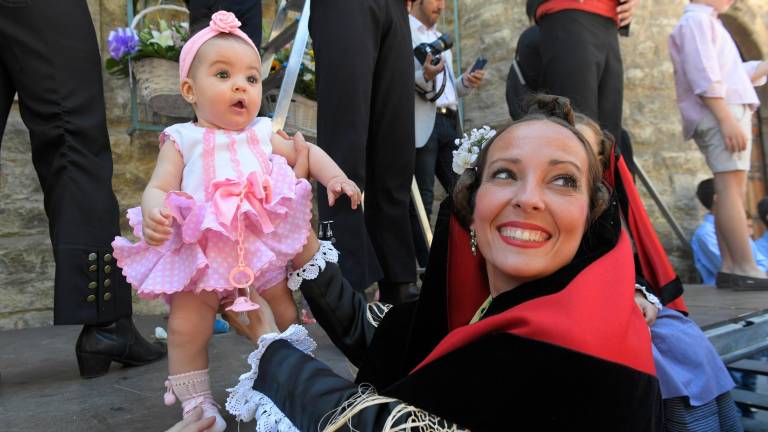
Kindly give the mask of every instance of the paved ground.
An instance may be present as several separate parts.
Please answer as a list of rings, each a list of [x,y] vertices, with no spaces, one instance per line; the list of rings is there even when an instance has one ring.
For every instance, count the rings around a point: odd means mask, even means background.
[[[163,383],[167,374],[167,363],[163,361],[139,368],[122,368],[115,364],[109,374],[100,378],[83,380],[79,377],[73,347],[79,331],[77,326],[63,326],[0,332],[0,431],[48,432],[89,431],[137,431],[146,432],[163,431],[175,423],[181,414],[178,405],[170,408],[163,405]],[[735,293],[701,285],[688,285],[686,289],[686,300],[693,319],[703,327],[768,308],[768,292]],[[212,385],[216,399],[222,404],[226,399],[226,388],[233,385],[239,375],[247,369],[245,359],[253,349],[246,340],[232,333],[215,336],[211,345]],[[342,375],[351,377],[346,361],[317,326],[309,326],[310,331],[319,345],[317,356]],[[157,316],[136,317],[137,326],[144,335],[151,335],[155,326],[165,326],[164,318]],[[758,423],[745,423],[749,431],[768,431],[765,426],[768,415],[759,412]],[[762,376],[758,383],[758,391],[768,392],[768,384]],[[238,430],[233,418],[225,416],[230,426],[229,430]]]
[[[167,375],[167,361],[162,361],[138,368],[122,368],[114,362],[111,372],[103,377],[87,380],[79,377],[74,351],[74,346],[79,330],[75,325],[0,332],[0,431],[50,432],[89,431],[110,432],[138,431],[145,432],[164,431],[180,418],[180,406],[167,407],[163,404],[164,382]],[[247,341],[233,332],[214,336],[210,349],[212,370],[211,376],[215,399],[223,405],[227,395],[225,389],[236,383],[238,376],[249,369],[245,360],[252,348]],[[310,326],[310,332],[319,345],[317,355],[339,373],[351,378],[346,361],[317,326]],[[144,335],[151,335],[155,326],[166,325],[162,317],[136,317],[137,326]],[[236,421],[230,416],[225,416],[230,426],[227,430],[237,430]]]

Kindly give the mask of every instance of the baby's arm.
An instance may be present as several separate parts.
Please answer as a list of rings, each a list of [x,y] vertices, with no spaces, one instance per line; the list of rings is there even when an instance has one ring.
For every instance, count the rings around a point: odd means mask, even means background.
[[[171,226],[171,217],[164,205],[165,195],[170,191],[179,189],[184,165],[183,160],[174,143],[169,139],[160,149],[157,162],[151,178],[142,196],[143,236],[146,243],[152,246],[157,246],[169,239],[172,232]]]
[[[285,157],[289,164],[294,166],[300,164],[299,158],[302,145],[306,145],[308,149],[309,174],[328,189],[328,203],[332,206],[340,195],[345,194],[350,197],[352,209],[356,208],[361,199],[361,192],[355,183],[349,179],[328,154],[314,144],[305,143],[301,134],[297,132],[292,141],[287,140],[278,134],[273,134],[271,141],[274,153]],[[293,141],[297,141],[296,147]]]

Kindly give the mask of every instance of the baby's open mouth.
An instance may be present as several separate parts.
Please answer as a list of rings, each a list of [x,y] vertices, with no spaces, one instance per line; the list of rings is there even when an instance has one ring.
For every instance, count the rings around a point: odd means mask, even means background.
[[[238,109],[244,109],[245,107],[245,103],[242,101],[236,101],[232,106]]]

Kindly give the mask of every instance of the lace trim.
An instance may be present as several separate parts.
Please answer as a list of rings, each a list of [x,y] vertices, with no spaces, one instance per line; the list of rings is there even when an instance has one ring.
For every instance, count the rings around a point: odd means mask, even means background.
[[[257,158],[261,166],[263,172],[267,176],[271,171],[271,167],[267,156],[265,151],[261,146],[260,141],[256,132],[253,127],[246,130],[247,138],[247,142],[249,147],[251,151]]]
[[[469,431],[457,425],[420,409],[401,402],[391,411],[384,424],[381,432],[465,432]],[[351,430],[355,430],[351,423],[353,417],[364,409],[376,405],[401,401],[396,399],[378,395],[371,384],[362,384],[358,389],[358,393],[353,396],[336,409],[325,415],[331,415],[328,425],[323,428],[322,432],[329,432],[339,430],[346,425]],[[321,421],[321,426],[325,419],[325,417]]]
[[[243,172],[241,166],[237,151],[237,139],[235,135],[230,131],[225,131],[224,133],[229,142],[229,146],[228,147],[230,160],[237,176],[237,179],[244,179],[245,177]]]
[[[310,355],[315,350],[317,346],[304,327],[294,324],[281,334],[273,333],[265,334],[259,338],[258,348],[248,356],[247,360],[251,367],[251,371],[240,376],[238,384],[234,387],[226,390],[229,394],[225,407],[238,421],[248,422],[256,417],[257,421],[256,432],[288,431],[292,432],[298,430],[270,399],[265,395],[253,389],[253,384],[258,375],[258,371],[260,360],[268,346],[274,341],[280,339],[287,340],[295,347]]]
[[[648,301],[660,310],[663,308],[662,304],[658,298],[648,290],[645,286],[639,284],[635,284],[635,289],[641,291],[644,295],[647,300]]]
[[[324,270],[327,262],[338,263],[339,252],[333,247],[331,242],[320,240],[320,248],[313,258],[298,270],[289,272],[287,285],[293,291],[297,290],[300,286],[303,280],[311,280],[317,278],[320,273]]]
[[[211,183],[215,177],[215,154],[216,134],[214,129],[206,128],[203,134],[203,170],[206,200],[209,201],[212,197]]]
[[[379,324],[383,319],[385,315],[393,305],[376,302],[372,302],[367,305],[366,318],[374,327],[378,327]]]

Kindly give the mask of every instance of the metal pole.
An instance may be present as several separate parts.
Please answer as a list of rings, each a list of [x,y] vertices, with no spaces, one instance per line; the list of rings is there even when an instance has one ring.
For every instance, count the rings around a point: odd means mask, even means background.
[[[418,215],[420,225],[428,247],[431,247],[432,240],[433,236],[427,215],[420,194],[415,177],[413,176],[411,186],[411,196]]]
[[[667,208],[661,200],[645,172],[640,165],[637,160],[635,160],[636,174],[653,200],[672,229],[679,239],[686,247],[690,249],[690,242],[683,233],[683,231]]]
[[[292,46],[290,55],[276,105],[274,115],[272,120],[274,131],[280,130],[284,127],[299,71],[301,66],[308,39],[308,23],[310,12],[310,0],[306,0],[302,10],[295,39]]]

